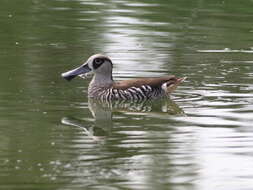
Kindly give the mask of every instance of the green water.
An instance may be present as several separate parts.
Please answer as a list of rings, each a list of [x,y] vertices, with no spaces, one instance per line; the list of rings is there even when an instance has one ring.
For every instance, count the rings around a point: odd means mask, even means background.
[[[253,127],[253,11],[253,1],[249,0],[240,1],[200,0],[152,0],[148,1],[140,0],[89,0],[1,0],[0,7],[0,189],[48,189],[52,190],[97,189],[109,190],[120,189],[130,189],[217,190],[248,190],[253,188]],[[139,77],[160,76],[171,74],[188,78],[169,99],[140,103],[102,105],[87,99],[87,88],[89,80],[76,79],[70,82],[63,80],[59,74],[82,64],[91,54],[103,53],[111,57],[114,64],[114,79],[121,80]]]

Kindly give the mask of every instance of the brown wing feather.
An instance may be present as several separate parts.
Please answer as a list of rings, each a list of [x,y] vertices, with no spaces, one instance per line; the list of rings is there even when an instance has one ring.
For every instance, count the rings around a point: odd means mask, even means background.
[[[152,87],[158,87],[160,86],[164,83],[171,80],[173,81],[175,80],[176,82],[177,78],[174,76],[164,76],[166,77],[152,78],[142,78],[129,80],[123,81],[118,81],[113,83],[113,88],[118,89],[124,90],[131,87],[137,87],[137,88],[142,86],[143,85],[148,85]]]

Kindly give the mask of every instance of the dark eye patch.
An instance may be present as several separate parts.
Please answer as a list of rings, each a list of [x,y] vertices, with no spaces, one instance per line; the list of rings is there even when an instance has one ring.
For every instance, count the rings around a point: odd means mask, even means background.
[[[94,58],[93,64],[93,68],[96,69],[101,66],[104,62],[104,59],[100,58],[96,58],[95,60]]]

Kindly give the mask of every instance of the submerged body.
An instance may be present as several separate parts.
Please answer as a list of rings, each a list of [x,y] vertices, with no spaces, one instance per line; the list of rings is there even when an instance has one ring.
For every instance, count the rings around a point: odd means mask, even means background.
[[[108,57],[103,55],[98,54],[92,56],[88,59],[86,63],[75,69],[62,74],[65,79],[70,80],[76,76],[84,74],[93,71],[95,75],[89,85],[88,92],[88,97],[104,101],[113,100],[140,100],[160,98],[168,95],[176,89],[176,87],[186,78],[177,78],[174,76],[169,76],[154,78],[144,78],[136,79],[121,81],[114,81],[112,77],[112,61]]]

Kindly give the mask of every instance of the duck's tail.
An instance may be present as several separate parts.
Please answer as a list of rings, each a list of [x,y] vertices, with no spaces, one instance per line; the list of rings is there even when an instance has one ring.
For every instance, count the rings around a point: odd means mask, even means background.
[[[177,87],[177,86],[185,80],[186,80],[187,77],[182,77],[184,78],[175,78],[175,80],[171,80],[167,82],[162,85],[162,89],[165,91],[166,95],[168,95],[172,93]]]

